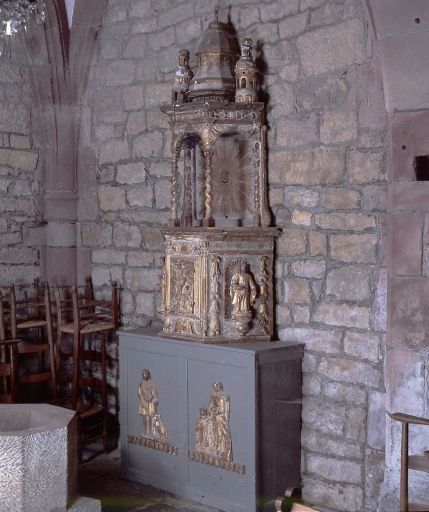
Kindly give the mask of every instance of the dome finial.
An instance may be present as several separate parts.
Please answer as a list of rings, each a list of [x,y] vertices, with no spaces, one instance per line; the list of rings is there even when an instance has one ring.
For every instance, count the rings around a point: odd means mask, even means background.
[[[234,66],[239,56],[236,40],[228,24],[219,21],[219,13],[221,2],[217,0],[212,5],[214,8],[214,20],[209,23],[208,27],[202,35],[197,48],[195,74],[190,84],[188,97],[191,102],[224,101],[233,101],[235,90],[235,80],[233,74]]]

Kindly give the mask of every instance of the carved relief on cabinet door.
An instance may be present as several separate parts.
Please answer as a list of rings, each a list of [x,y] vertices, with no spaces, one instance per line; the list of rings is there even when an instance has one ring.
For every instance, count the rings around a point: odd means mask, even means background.
[[[233,463],[233,455],[232,438],[230,426],[230,396],[224,391],[222,382],[215,382],[213,385],[213,390],[207,407],[200,408],[198,417],[195,427],[195,451],[188,452],[191,460],[215,466],[224,469],[242,474],[245,474],[245,465]]]
[[[194,315],[195,307],[195,281],[194,260],[172,257],[170,260],[170,293],[169,310],[176,314],[188,316],[190,315]]]
[[[128,435],[128,442],[130,443],[165,452],[172,455],[177,455],[177,448],[169,440],[167,427],[161,416],[159,409],[159,400],[157,390],[152,379],[151,371],[144,368],[137,392],[139,399],[138,415],[142,417],[142,433],[139,435]]]

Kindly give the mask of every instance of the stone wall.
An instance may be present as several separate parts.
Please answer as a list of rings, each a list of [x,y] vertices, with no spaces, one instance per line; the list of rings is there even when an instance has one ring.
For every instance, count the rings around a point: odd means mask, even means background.
[[[355,512],[376,510],[384,463],[383,345],[385,326],[384,214],[385,210],[385,127],[382,86],[368,19],[360,0],[286,0],[270,1],[234,0],[229,13],[239,36],[248,35],[258,42],[258,63],[265,68],[264,93],[268,106],[270,199],[277,226],[284,228],[277,250],[276,279],[277,324],[280,339],[305,341],[303,429],[303,478],[305,498],[327,511]],[[96,286],[102,286],[115,278],[124,288],[122,304],[125,324],[148,326],[157,316],[162,245],[159,227],[167,224],[169,213],[169,132],[166,118],[159,110],[159,105],[170,100],[170,86],[180,47],[195,50],[200,31],[212,19],[212,0],[110,0],[103,19],[98,58],[90,74],[87,102],[92,103],[92,144],[98,155],[97,168],[87,171],[97,173],[99,214],[95,221],[81,222],[81,244],[92,249],[92,275]]]
[[[428,281],[428,205],[429,183],[425,169],[417,168],[416,163],[429,154],[428,130],[429,120],[427,85],[429,80],[429,55],[424,51],[429,41],[429,29],[421,21],[429,16],[429,5],[415,0],[396,0],[394,7],[375,0],[370,1],[382,64],[386,109],[389,113],[388,230],[388,305],[386,355],[385,361],[386,387],[386,409],[390,412],[399,411],[413,415],[429,417],[428,370],[428,344],[427,313],[429,306]],[[387,512],[396,508],[399,498],[401,425],[387,418],[386,455],[386,466],[381,509]],[[428,475],[417,471],[411,471],[409,481],[410,502],[429,503]],[[413,425],[410,429],[409,453],[421,453],[429,448],[427,428]]]
[[[9,60],[6,56],[0,66],[0,285],[15,283],[29,283],[40,275],[40,255],[37,249],[26,244],[26,227],[35,223],[39,197],[41,193],[39,155],[36,142],[32,135],[32,98],[29,68],[15,63],[15,59]]]

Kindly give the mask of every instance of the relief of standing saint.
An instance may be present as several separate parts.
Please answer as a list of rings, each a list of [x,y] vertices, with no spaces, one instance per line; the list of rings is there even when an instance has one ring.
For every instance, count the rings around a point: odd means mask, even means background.
[[[185,275],[183,283],[181,288],[180,295],[180,306],[182,314],[193,314],[194,310],[194,306],[193,293],[192,287],[186,275]]]
[[[257,292],[255,283],[253,278],[248,270],[248,264],[244,261],[240,261],[238,268],[231,278],[230,289],[230,294],[232,301],[233,308],[232,317],[248,316],[251,312],[251,306],[255,303]]]
[[[143,416],[143,435],[152,438],[166,439],[169,436],[165,425],[157,411],[159,399],[158,398],[155,386],[151,378],[151,372],[147,369],[142,370],[142,378],[138,390],[138,395],[140,398],[140,403],[138,413],[139,415]]]

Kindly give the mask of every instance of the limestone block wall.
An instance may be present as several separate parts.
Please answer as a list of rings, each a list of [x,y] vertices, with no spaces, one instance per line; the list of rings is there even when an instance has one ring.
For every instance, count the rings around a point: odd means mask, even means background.
[[[0,66],[0,285],[14,283],[30,283],[40,275],[40,253],[26,238],[26,227],[35,223],[39,197],[41,193],[39,155],[37,143],[32,134],[32,101],[30,75],[28,66],[22,66],[6,58]]]
[[[271,1],[233,0],[220,12],[223,19],[229,14],[239,36],[250,35],[258,44],[258,62],[265,73],[263,92],[268,107],[270,200],[276,225],[284,229],[277,248],[276,278],[277,326],[280,339],[305,341],[303,425],[303,472],[304,496],[322,510],[347,512],[376,511],[384,464],[384,402],[383,357],[386,304],[386,284],[384,234],[386,203],[386,154],[384,104],[379,65],[366,11],[361,0],[275,0]],[[159,110],[159,105],[170,100],[170,87],[179,48],[189,48],[192,56],[201,30],[212,19],[212,0],[109,0],[104,16],[98,55],[90,73],[86,102],[92,106],[91,144],[96,152],[98,218],[81,223],[81,245],[92,249],[92,273],[95,285],[102,286],[115,278],[123,287],[124,323],[144,326],[157,320],[162,243],[159,227],[167,224],[169,213],[169,131],[166,118]]]

